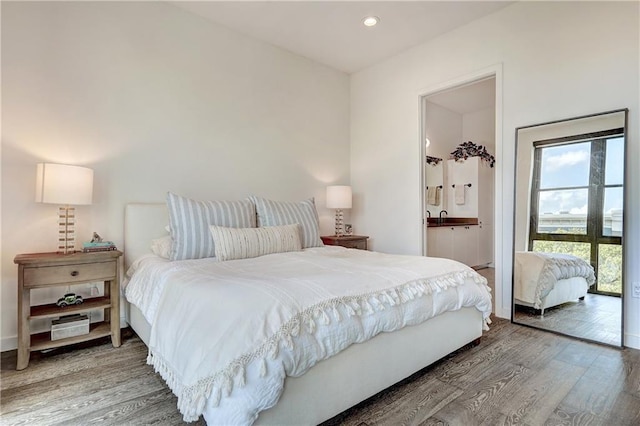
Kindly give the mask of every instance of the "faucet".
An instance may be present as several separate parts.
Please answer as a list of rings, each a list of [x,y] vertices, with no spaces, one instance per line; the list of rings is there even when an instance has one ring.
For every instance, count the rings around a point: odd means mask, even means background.
[[[445,210],[441,210],[439,214],[438,224],[439,223],[441,224],[443,221],[442,215],[443,213],[447,215],[448,215],[448,212]]]
[[[428,216],[428,218],[431,218],[431,212],[428,210],[426,210],[426,212]]]

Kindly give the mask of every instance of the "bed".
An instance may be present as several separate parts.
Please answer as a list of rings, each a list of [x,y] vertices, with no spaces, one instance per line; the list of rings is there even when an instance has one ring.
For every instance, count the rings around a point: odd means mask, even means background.
[[[196,380],[195,384],[203,384],[204,393],[185,396],[184,387],[171,368],[163,368],[165,354],[155,352],[157,346],[170,346],[169,338],[158,345],[159,335],[173,328],[171,319],[163,319],[159,308],[154,319],[149,317],[148,309],[129,302],[125,303],[127,322],[150,349],[148,362],[152,364],[179,398],[178,406],[186,421],[193,421],[202,414],[209,424],[225,423],[294,425],[317,424],[329,419],[454,351],[480,338],[489,320],[491,305],[489,290],[484,279],[469,268],[457,262],[440,259],[449,269],[458,271],[432,283],[432,288],[425,293],[426,284],[405,286],[396,292],[385,292],[386,299],[378,293],[379,302],[370,299],[372,311],[385,311],[391,315],[399,310],[411,310],[421,297],[444,298],[448,294],[462,294],[466,286],[474,292],[474,302],[466,304],[451,300],[447,309],[425,321],[413,320],[391,332],[367,331],[372,337],[361,343],[341,343],[344,348],[332,348],[334,356],[317,356],[314,362],[296,361],[295,378],[287,371],[274,373],[284,384],[268,391],[273,393],[257,412],[235,416],[224,414],[224,404],[233,404],[238,393],[260,387],[266,358],[270,375],[275,359],[266,357],[231,366],[227,380]],[[148,204],[133,203],[125,207],[125,270],[134,265],[160,263],[180,277],[184,273],[181,266],[172,266],[150,254],[150,241],[166,236],[169,217],[166,203]],[[249,270],[260,262],[268,262],[271,257],[279,264],[290,262],[317,262],[315,257],[310,260],[304,256],[325,256],[332,262],[351,262],[351,256],[381,256],[375,262],[384,262],[384,255],[337,247],[316,247],[299,252],[270,254],[257,259],[235,260],[226,264],[238,264]],[[345,302],[313,313],[317,329],[312,332],[305,326],[279,337],[279,357],[296,357],[287,352],[289,347],[303,347],[302,337],[323,332],[326,323],[360,321],[366,316],[351,315],[346,311],[351,309]],[[192,263],[203,269],[219,267],[204,259],[200,261],[175,262],[175,265]],[[179,314],[181,323],[187,324],[192,312],[175,309]],[[188,356],[204,351],[200,348],[189,349]],[[350,306],[365,309],[363,300]],[[337,255],[329,254],[324,250],[338,250]],[[180,351],[180,347],[172,347],[168,351]],[[412,263],[414,256],[405,256]],[[201,298],[190,297],[195,301]]]
[[[577,302],[585,297],[590,286],[595,283],[595,277],[593,267],[588,263],[577,257],[565,254],[532,252],[519,251],[515,253],[514,274],[514,282],[515,304],[534,308],[541,311],[543,317],[545,309],[570,302]]]

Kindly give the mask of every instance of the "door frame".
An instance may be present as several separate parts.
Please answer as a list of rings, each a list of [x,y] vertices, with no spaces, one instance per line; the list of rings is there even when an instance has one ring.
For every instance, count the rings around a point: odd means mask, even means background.
[[[503,204],[503,192],[502,181],[504,168],[503,147],[503,94],[503,66],[501,62],[483,69],[475,71],[429,87],[419,91],[418,95],[419,127],[419,135],[418,139],[420,156],[419,161],[420,194],[419,194],[422,224],[422,255],[426,256],[428,252],[427,241],[427,220],[425,192],[426,181],[425,162],[426,149],[425,144],[426,115],[425,110],[427,98],[437,93],[450,90],[489,78],[495,78],[495,144],[494,209],[493,215],[494,223],[494,246],[495,288],[495,315],[502,318],[511,319],[511,299],[510,291],[505,291],[504,283],[510,284],[511,273],[504,267],[512,262],[504,256],[510,252],[505,249],[504,239]]]

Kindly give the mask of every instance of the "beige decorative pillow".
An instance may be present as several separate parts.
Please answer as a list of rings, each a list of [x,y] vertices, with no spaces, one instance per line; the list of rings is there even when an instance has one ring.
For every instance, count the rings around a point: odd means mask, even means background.
[[[168,259],[170,258],[172,243],[172,237],[168,235],[157,239],[153,239],[151,243],[151,251],[158,256],[164,258]]]
[[[300,227],[297,223],[279,226],[270,226],[258,228],[234,228],[211,225],[210,230],[215,246],[215,256],[220,261],[250,258],[276,253],[294,251],[300,251],[302,248],[301,242]]]

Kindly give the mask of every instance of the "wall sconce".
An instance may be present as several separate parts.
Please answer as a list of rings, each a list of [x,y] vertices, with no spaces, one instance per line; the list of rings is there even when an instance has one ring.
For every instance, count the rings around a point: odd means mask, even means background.
[[[66,254],[75,252],[75,236],[74,232],[75,218],[75,208],[70,205],[88,205],[92,203],[93,178],[93,170],[85,167],[47,163],[38,163],[37,167],[36,186],[36,202],[42,203],[61,204],[58,215],[58,252]]]
[[[350,209],[352,206],[352,190],[350,186],[328,186],[326,189],[326,207],[336,209],[335,224],[335,235],[340,236],[344,235],[343,209]]]

